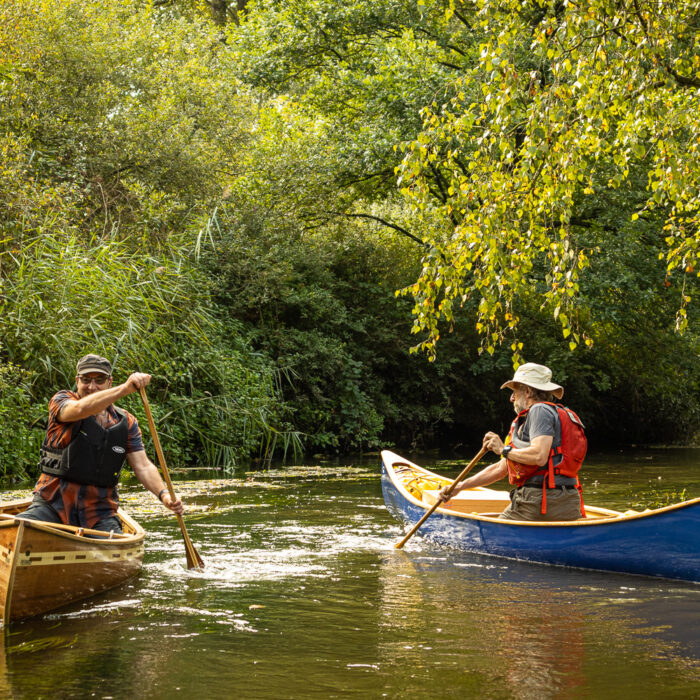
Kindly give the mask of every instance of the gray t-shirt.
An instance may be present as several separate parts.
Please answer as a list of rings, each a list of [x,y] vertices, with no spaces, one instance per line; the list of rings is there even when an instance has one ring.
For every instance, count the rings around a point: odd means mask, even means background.
[[[532,406],[528,412],[525,420],[516,430],[514,442],[515,447],[524,447],[530,444],[531,440],[536,437],[544,435],[553,437],[552,447],[555,448],[561,445],[561,426],[557,411],[554,407],[546,404],[538,403]],[[554,460],[555,464],[561,460]]]

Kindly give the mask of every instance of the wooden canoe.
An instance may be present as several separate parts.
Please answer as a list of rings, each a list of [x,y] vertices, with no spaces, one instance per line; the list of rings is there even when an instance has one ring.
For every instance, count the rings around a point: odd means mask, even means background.
[[[619,572],[700,582],[700,498],[653,510],[622,512],[586,505],[586,517],[575,521],[539,522],[499,520],[498,516],[509,503],[509,493],[485,488],[463,490],[436,510],[421,526],[416,534],[440,544],[472,552],[548,564]],[[408,527],[412,527],[436,501],[439,490],[453,481],[429,471],[389,451],[382,451],[382,490],[388,510]]]
[[[118,514],[125,534],[110,534],[82,528],[39,521],[24,520],[16,516],[29,506],[30,500],[8,502],[0,506],[0,614],[4,623],[41,614],[112,588],[135,576],[141,569],[143,559],[145,531],[139,525],[120,510]]]

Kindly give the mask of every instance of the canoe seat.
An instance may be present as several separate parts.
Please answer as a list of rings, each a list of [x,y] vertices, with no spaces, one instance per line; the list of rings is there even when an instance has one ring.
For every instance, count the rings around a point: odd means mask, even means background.
[[[487,514],[494,517],[498,516],[510,502],[509,492],[488,489],[478,490],[465,490],[460,492],[446,502],[442,507],[461,513],[474,514]],[[424,490],[422,494],[422,500],[431,506],[435,504],[438,499],[439,490]]]

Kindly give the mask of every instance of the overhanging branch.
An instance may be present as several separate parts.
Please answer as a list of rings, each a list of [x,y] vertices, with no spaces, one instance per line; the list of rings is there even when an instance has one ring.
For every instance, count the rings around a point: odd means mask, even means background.
[[[406,236],[423,246],[428,247],[426,243],[407,230],[400,226],[376,216],[362,213],[338,213],[343,216],[350,218],[359,218],[373,220],[380,223],[385,226],[389,227]]]

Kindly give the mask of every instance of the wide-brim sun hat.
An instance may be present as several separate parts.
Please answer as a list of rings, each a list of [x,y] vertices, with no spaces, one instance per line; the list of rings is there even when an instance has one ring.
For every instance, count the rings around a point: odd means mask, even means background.
[[[552,373],[548,367],[534,363],[525,363],[517,368],[512,380],[506,382],[500,387],[513,389],[515,384],[523,384],[534,388],[543,391],[551,392],[556,398],[562,398],[564,391],[563,387],[551,381]]]

